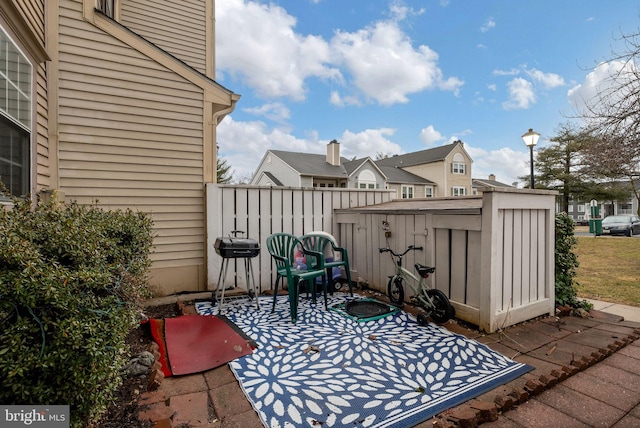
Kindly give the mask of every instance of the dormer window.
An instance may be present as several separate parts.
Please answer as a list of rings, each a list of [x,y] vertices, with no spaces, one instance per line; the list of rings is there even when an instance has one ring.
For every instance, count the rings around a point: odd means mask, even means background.
[[[462,174],[462,175],[466,174],[466,165],[465,160],[463,155],[459,153],[458,153],[454,155],[452,165],[452,170],[451,170],[453,174]]]

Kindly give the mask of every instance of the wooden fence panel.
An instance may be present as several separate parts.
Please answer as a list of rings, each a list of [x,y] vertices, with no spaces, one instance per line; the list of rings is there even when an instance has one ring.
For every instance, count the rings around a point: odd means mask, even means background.
[[[282,232],[291,233],[298,236],[315,230],[322,230],[335,236],[339,243],[345,239],[340,236],[341,230],[334,218],[334,210],[338,208],[353,208],[368,203],[389,201],[394,193],[390,191],[350,189],[331,189],[299,188],[207,184],[207,266],[208,288],[215,289],[218,279],[223,259],[215,253],[213,246],[217,237],[228,236],[231,230],[243,230],[249,238],[258,240],[262,248],[260,255],[251,260],[255,278],[260,290],[271,288],[275,277],[270,256],[265,247],[266,239],[270,234]],[[246,289],[244,259],[229,261],[229,272],[225,281],[225,286],[238,286]],[[354,232],[345,230],[351,240]]]

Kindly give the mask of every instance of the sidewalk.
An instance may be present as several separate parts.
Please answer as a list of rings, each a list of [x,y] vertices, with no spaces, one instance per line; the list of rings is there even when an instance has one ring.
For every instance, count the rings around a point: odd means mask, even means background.
[[[600,310],[593,310],[589,319],[574,317],[550,317],[528,322],[488,335],[478,333],[454,322],[446,323],[443,327],[486,344],[493,349],[514,360],[534,366],[534,370],[515,380],[419,424],[416,428],[453,427],[537,427],[640,426],[640,321],[628,321],[620,316]],[[141,394],[139,419],[153,421],[155,428],[189,427],[248,428],[263,426],[244,394],[228,366],[224,365],[213,370],[193,375],[165,378],[158,390]],[[640,319],[640,308],[623,308],[630,311],[629,318]],[[597,302],[597,306],[604,305],[605,311],[620,309],[614,305]],[[193,307],[182,303],[183,313],[193,312]]]
[[[633,342],[609,356],[579,372],[555,386],[524,402],[512,410],[501,414],[497,420],[481,425],[487,428],[531,428],[555,426],[570,427],[640,427],[640,340],[636,338]],[[640,308],[592,300],[588,300],[595,306],[591,314],[595,322],[600,322],[595,328],[614,333],[622,333],[626,327],[635,329],[630,337],[637,337],[640,331]],[[589,340],[582,341],[589,346],[596,343]]]
[[[583,299],[593,304],[595,310],[603,312],[617,315],[623,317],[625,321],[640,322],[640,308],[632,306],[625,305],[612,303],[589,299]]]

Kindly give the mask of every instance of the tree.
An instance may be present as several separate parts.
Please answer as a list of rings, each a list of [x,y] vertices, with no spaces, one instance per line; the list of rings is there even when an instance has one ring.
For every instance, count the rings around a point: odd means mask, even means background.
[[[570,199],[584,200],[584,196],[590,185],[588,170],[584,164],[582,150],[586,137],[582,132],[569,123],[564,123],[559,126],[554,137],[549,140],[554,144],[537,150],[535,167],[538,172],[535,179],[537,183],[546,188],[559,191],[562,210],[567,213]]]
[[[585,101],[585,105],[578,113],[585,120],[590,134],[595,137],[585,149],[586,160],[598,174],[608,177],[613,180],[628,180],[630,188],[638,203],[640,212],[640,188],[637,181],[640,175],[640,70],[636,64],[640,61],[640,29],[635,32],[622,35],[620,39],[624,42],[625,49],[620,53],[613,52],[609,61],[611,71],[607,79],[598,86],[598,91],[594,97]]]
[[[232,178],[232,169],[228,162],[224,159],[219,156],[219,145],[216,148],[216,155],[217,177],[217,183],[222,184],[227,184],[231,182]]]

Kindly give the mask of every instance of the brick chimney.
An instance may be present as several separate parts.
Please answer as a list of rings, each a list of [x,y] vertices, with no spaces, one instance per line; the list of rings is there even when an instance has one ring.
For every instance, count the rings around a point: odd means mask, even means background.
[[[336,166],[340,166],[340,144],[335,140],[333,140],[328,143],[327,148],[327,152],[326,161],[331,165]]]

